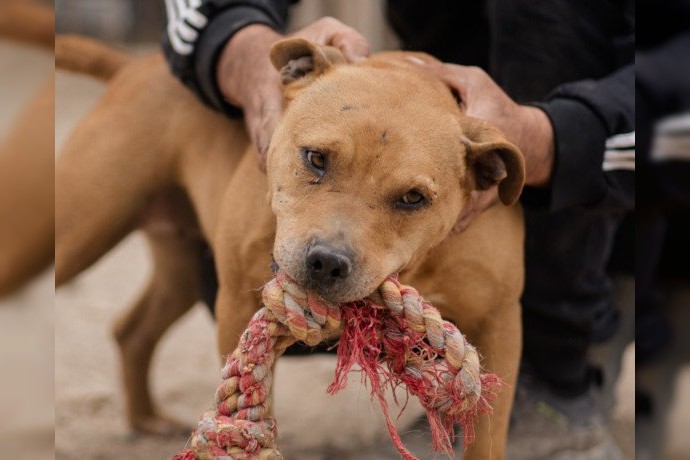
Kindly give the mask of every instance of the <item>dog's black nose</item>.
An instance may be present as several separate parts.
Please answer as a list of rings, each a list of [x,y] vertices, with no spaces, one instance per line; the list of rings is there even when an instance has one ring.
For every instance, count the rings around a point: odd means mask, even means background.
[[[319,286],[326,287],[343,280],[351,273],[352,263],[350,257],[343,251],[323,245],[314,245],[308,252],[306,259],[307,270],[310,280]]]

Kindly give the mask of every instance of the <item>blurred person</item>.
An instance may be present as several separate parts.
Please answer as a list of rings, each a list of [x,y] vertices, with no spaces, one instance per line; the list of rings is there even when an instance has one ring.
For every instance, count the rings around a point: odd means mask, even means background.
[[[636,63],[636,97],[639,137],[640,163],[644,166],[638,183],[641,192],[635,219],[635,231],[637,267],[636,351],[636,452],[638,460],[664,458],[667,438],[666,431],[667,420],[673,400],[674,388],[680,365],[690,360],[687,350],[690,344],[684,331],[690,326],[688,306],[690,273],[687,262],[690,257],[690,113],[690,0],[657,2],[638,2],[638,7],[652,23],[664,26],[647,29],[638,35]]]
[[[602,382],[616,377],[593,365],[590,353],[593,345],[611,339],[621,322],[606,268],[622,217],[634,207],[635,133],[634,98],[634,46],[635,10],[633,1],[576,1],[534,2],[514,0],[416,2],[412,0],[388,0],[387,14],[405,49],[426,52],[450,64],[426,66],[439,75],[456,94],[466,114],[494,122],[525,155],[528,186],[523,194],[526,222],[526,284],[523,298],[524,356],[508,450],[512,459],[558,458],[570,451],[572,458],[615,459],[622,456],[606,431],[606,409],[601,396]],[[272,131],[280,115],[282,100],[279,78],[268,59],[270,45],[283,37],[291,0],[211,0],[192,2],[167,2],[169,18],[164,50],[172,71],[206,104],[232,117],[244,116],[248,131],[259,152],[259,167],[263,166]],[[355,30],[331,18],[323,18],[292,34],[339,48],[350,62],[365,58],[369,51],[367,41]],[[475,203],[475,215],[493,204],[493,199]],[[207,301],[212,306],[214,295],[211,287]],[[458,222],[461,230],[471,222]],[[214,285],[210,274],[206,284]]]

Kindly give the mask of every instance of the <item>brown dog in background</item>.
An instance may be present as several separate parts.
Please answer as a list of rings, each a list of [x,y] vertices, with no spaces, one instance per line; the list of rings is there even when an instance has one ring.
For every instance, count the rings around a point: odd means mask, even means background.
[[[138,228],[144,229],[154,257],[154,274],[144,294],[113,328],[122,354],[130,424],[147,432],[166,432],[172,423],[156,412],[149,391],[147,373],[154,347],[164,331],[200,299],[199,252],[207,241],[215,255],[220,287],[216,308],[220,356],[230,354],[259,303],[259,289],[271,276],[271,257],[285,273],[334,302],[364,298],[392,273],[400,273],[402,281],[414,286],[449,319],[455,322],[482,354],[484,367],[508,382],[494,406],[494,415],[480,417],[476,441],[465,458],[503,458],[521,347],[520,298],[523,281],[523,221],[517,201],[525,178],[522,154],[489,124],[463,116],[449,90],[436,77],[407,62],[404,53],[380,53],[357,65],[347,65],[339,51],[292,38],[275,45],[270,56],[285,85],[285,112],[270,144],[267,176],[256,167],[256,154],[240,120],[231,120],[206,108],[170,74],[161,55],[135,59],[100,44],[75,37],[62,37],[56,43],[57,66],[110,80],[107,92],[73,132],[56,164],[56,285],[64,284],[96,261],[126,235]],[[497,186],[502,205],[491,207],[460,234],[452,229],[473,198]]]
[[[24,108],[14,121],[7,136],[0,140],[0,298],[13,293],[45,268],[53,261],[54,242],[54,77],[51,72],[45,83]],[[0,3],[0,39],[52,50],[54,41],[54,14],[51,8],[30,2],[9,0]]]

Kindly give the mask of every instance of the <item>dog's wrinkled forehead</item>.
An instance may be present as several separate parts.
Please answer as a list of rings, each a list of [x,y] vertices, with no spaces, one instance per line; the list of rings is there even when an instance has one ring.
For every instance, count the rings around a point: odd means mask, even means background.
[[[315,80],[295,94],[286,110],[285,121],[294,125],[289,135],[299,137],[308,133],[323,134],[329,132],[339,132],[342,136],[353,135],[353,142],[367,137],[368,131],[375,130],[382,143],[389,140],[389,144],[417,149],[420,154],[426,149],[442,154],[455,155],[463,148],[460,142],[461,130],[458,122],[456,106],[449,92],[442,87],[438,88],[415,72],[388,66],[347,65],[340,66]],[[309,65],[308,58],[291,61],[282,78],[291,78],[300,73]],[[396,140],[405,142],[396,144]]]
[[[275,175],[282,186],[299,188],[304,183],[324,184],[322,188],[309,187],[309,195],[323,190],[336,190],[343,196],[357,196],[373,206],[381,206],[385,209],[409,192],[423,194],[426,201],[444,207],[438,199],[456,191],[465,172],[464,151],[458,119],[452,111],[443,108],[444,102],[433,99],[440,97],[452,98],[448,92],[437,92],[415,73],[389,66],[367,66],[343,65],[319,77],[299,90],[287,105],[280,127],[274,136],[269,154],[269,170],[283,172]],[[296,59],[288,66],[292,69],[309,63]],[[317,157],[316,167],[310,162]],[[318,170],[318,177],[309,173]]]
[[[379,53],[355,64],[348,63],[339,49],[328,46],[321,46],[300,38],[291,38],[275,43],[271,49],[270,60],[280,75],[284,88],[285,105],[289,107],[297,99],[309,100],[308,104],[314,106],[324,106],[336,101],[350,107],[357,107],[371,111],[377,107],[384,107],[389,110],[388,115],[404,114],[422,122],[432,111],[449,113],[458,111],[457,105],[447,88],[438,78],[410,61],[410,54],[399,52]]]

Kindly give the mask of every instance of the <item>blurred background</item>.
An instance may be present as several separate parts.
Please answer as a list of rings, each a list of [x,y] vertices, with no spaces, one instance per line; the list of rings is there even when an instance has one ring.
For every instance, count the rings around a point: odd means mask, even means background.
[[[118,372],[118,358],[109,325],[139,293],[151,268],[144,240],[135,233],[69,286],[54,294],[52,271],[26,268],[30,283],[0,297],[0,451],[0,459],[51,458],[69,459],[164,458],[183,446],[185,438],[136,437],[127,430]],[[58,71],[54,85],[55,120],[51,104],[41,103],[47,87],[53,88],[53,61],[51,49],[40,38],[28,40],[2,31],[7,25],[8,5],[34,3],[53,6],[51,1],[0,0],[0,254],[8,254],[20,246],[26,228],[46,226],[37,216],[50,216],[45,206],[53,200],[52,159],[71,130],[103,93],[103,85],[89,78]],[[638,318],[638,328],[659,328],[656,317],[661,315],[668,340],[638,363],[636,391],[635,347],[629,346],[624,356],[622,375],[615,389],[614,432],[628,458],[634,458],[636,435],[638,458],[675,460],[690,459],[690,368],[690,286],[685,275],[669,277],[658,283],[655,314]],[[320,356],[307,362],[292,358],[280,363],[277,378],[283,383],[276,396],[286,458],[314,459],[321,458],[357,458],[351,442],[354,437],[361,446],[387,439],[366,393],[354,388],[334,400],[324,394],[334,366],[332,357]],[[206,311],[199,305],[167,334],[158,350],[153,369],[154,393],[170,414],[191,425],[207,406],[217,384],[214,327]],[[56,32],[91,35],[141,54],[157,52],[165,20],[163,0],[54,0]],[[362,32],[376,50],[397,48],[397,40],[385,25],[383,0],[301,0],[291,13],[291,29],[298,28],[324,15],[334,16]],[[687,117],[672,116],[651,128],[655,157],[649,161],[679,174],[674,181],[689,184],[686,164],[690,157],[690,124]],[[672,227],[688,223],[687,208],[673,207]],[[687,265],[687,258],[656,260],[661,265]],[[645,183],[639,189],[654,201],[659,191]],[[690,247],[690,231],[682,233],[674,243]],[[15,209],[19,195],[28,199],[19,203],[32,211],[28,216]],[[408,423],[421,412],[413,406],[401,423]],[[301,407],[300,417],[290,417],[291,407]],[[669,222],[662,218],[661,238]],[[17,160],[17,151],[32,162]],[[319,420],[319,429],[314,432],[314,420]]]
[[[55,0],[57,11],[56,29],[58,33],[65,32],[77,33],[95,36],[108,40],[126,42],[158,42],[164,29],[165,13],[164,0]],[[368,38],[373,50],[396,49],[398,40],[386,25],[384,15],[385,2],[380,0],[302,0],[291,8],[290,30],[298,29],[323,16],[333,16],[355,27]]]

